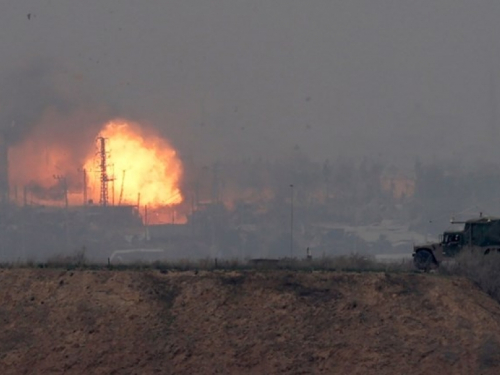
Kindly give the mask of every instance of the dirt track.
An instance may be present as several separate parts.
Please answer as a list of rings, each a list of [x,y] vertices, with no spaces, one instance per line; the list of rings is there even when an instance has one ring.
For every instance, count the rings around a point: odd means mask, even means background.
[[[107,271],[73,271],[15,269],[0,271],[0,374],[42,374],[57,373],[78,374],[272,374],[276,373],[401,374],[495,374],[500,373],[500,306],[466,280],[414,274],[296,273],[280,271],[240,273],[178,273]]]

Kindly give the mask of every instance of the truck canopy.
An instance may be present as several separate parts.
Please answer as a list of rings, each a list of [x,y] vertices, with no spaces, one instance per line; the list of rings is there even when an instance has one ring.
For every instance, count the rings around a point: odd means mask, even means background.
[[[468,242],[470,241],[472,245],[479,246],[500,246],[500,219],[496,218],[479,218],[481,219],[470,220],[465,223],[464,233],[466,241]]]

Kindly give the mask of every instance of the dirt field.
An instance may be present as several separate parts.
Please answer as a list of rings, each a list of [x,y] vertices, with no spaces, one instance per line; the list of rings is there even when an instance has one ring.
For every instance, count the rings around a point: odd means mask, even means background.
[[[496,374],[500,373],[500,306],[466,280],[431,275],[366,273],[303,273],[280,271],[218,273],[170,272],[164,275],[158,271],[72,271],[33,269],[0,270],[0,374],[270,374]]]

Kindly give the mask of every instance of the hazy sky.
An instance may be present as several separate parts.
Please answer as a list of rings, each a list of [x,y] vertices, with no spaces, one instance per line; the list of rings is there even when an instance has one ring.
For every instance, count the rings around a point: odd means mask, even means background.
[[[115,113],[154,124],[185,155],[192,155],[195,159],[249,156],[279,157],[287,155],[297,143],[311,158],[333,158],[341,154],[380,156],[397,162],[416,157],[461,157],[474,159],[483,153],[489,158],[500,157],[498,123],[500,119],[500,1],[460,0],[323,0],[256,0],[252,1],[222,0],[133,1],[129,0],[86,1],[68,0],[0,0],[1,98],[8,98],[25,66],[49,66],[50,79],[64,95],[112,108]],[[45,96],[43,86],[34,83],[35,91],[14,99],[21,101],[13,107],[29,111],[31,107],[51,105],[52,87]],[[2,119],[18,116],[9,112]]]

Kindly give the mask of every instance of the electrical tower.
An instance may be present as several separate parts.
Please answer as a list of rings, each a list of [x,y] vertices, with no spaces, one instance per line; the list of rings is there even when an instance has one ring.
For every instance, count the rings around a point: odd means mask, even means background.
[[[99,153],[100,161],[99,165],[100,171],[100,202],[99,200],[101,206],[107,206],[109,202],[108,195],[108,182],[115,180],[108,176],[107,167],[107,162],[108,154],[106,148],[106,138],[102,137],[98,137],[99,145]]]

